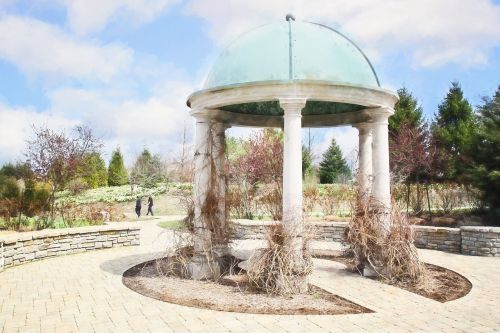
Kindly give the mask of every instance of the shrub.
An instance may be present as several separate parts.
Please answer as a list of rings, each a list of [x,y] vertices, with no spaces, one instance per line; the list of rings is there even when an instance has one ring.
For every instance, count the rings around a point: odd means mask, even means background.
[[[73,195],[77,195],[90,188],[86,181],[82,178],[79,178],[72,180],[68,183],[67,188],[70,192]]]
[[[337,212],[339,208],[340,202],[339,200],[340,196],[335,186],[336,185],[328,185],[323,187],[323,189],[320,193],[319,200],[319,205],[321,206],[322,210],[325,215],[333,215]]]
[[[226,204],[228,209],[229,207],[229,212],[237,218],[253,219],[256,209],[254,200],[255,194],[255,189],[252,188],[248,189],[244,187],[236,186],[230,186],[226,196]]]
[[[461,197],[461,189],[459,185],[453,184],[440,184],[434,187],[437,197],[436,203],[439,210],[445,214],[449,214],[452,211],[459,206]]]
[[[45,229],[54,228],[55,221],[51,218],[50,217],[47,212],[35,217],[35,221],[34,224],[35,230],[41,230]]]
[[[265,212],[272,216],[273,221],[278,221],[282,220],[283,211],[282,196],[282,192],[280,187],[273,184],[262,186],[262,188],[259,191],[259,195],[256,200],[261,204]]]
[[[92,152],[84,155],[83,159],[83,163],[78,167],[77,172],[78,177],[82,179],[90,188],[94,188],[106,186],[108,185],[107,172],[104,160],[102,158],[99,152]]]
[[[306,187],[303,192],[304,210],[307,213],[312,213],[315,207],[318,202],[319,194],[319,192],[317,188],[313,186],[309,186],[311,187]]]
[[[14,199],[19,198],[20,194],[20,189],[18,184],[15,178],[10,177],[0,176],[0,198],[10,199]]]
[[[26,187],[23,196],[23,201],[22,205],[23,213],[29,217],[32,217],[43,212],[48,210],[49,201],[51,188],[50,189],[50,184],[44,183],[38,183],[33,180],[26,180]]]

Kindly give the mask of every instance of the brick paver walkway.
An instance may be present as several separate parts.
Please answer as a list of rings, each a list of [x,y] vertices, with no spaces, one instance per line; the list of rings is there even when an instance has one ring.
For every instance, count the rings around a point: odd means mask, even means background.
[[[444,266],[459,272],[471,280],[474,289],[468,295],[458,300],[442,304],[396,288],[346,273],[338,263],[317,259],[312,281],[326,289],[375,311],[369,314],[326,316],[285,316],[259,315],[219,312],[192,308],[165,303],[142,296],[126,288],[121,282],[121,274],[128,267],[159,255],[171,240],[171,234],[156,227],[156,222],[143,222],[142,246],[105,250],[54,258],[8,269],[0,273],[0,332],[236,332],[428,332],[500,332],[500,282],[500,258],[471,257],[432,251],[420,251],[422,258],[427,262]]]

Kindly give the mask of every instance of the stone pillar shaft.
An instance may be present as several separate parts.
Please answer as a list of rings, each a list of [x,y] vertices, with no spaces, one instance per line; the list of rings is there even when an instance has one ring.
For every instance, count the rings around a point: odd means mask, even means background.
[[[206,217],[202,212],[203,206],[207,197],[207,192],[210,186],[211,168],[212,141],[211,136],[211,123],[209,119],[205,117],[196,117],[195,144],[195,155],[194,186],[194,241],[195,253],[199,253],[209,251],[210,239],[210,232],[206,227]]]
[[[221,123],[214,123],[212,133],[213,140],[212,155],[214,162],[217,200],[218,204],[215,218],[220,227],[219,231],[227,231],[226,192],[226,181],[225,158],[225,152],[226,148],[225,139],[225,131],[228,127],[228,125]],[[227,254],[228,249],[227,246],[228,239],[227,238],[228,234],[218,234],[214,236],[219,246],[217,250],[221,251],[220,255]]]
[[[280,99],[280,105],[284,112],[284,147],[283,170],[283,222],[285,228],[294,226],[299,228],[302,221],[302,154],[301,111],[305,105],[306,101],[304,98],[288,98],[284,99]]]
[[[299,272],[304,266],[304,253],[302,209],[302,150],[301,111],[304,107],[306,103],[306,98],[284,98],[279,100],[281,108],[284,110],[284,145],[283,168],[283,228],[287,236],[291,238],[291,243],[287,245],[290,246],[293,252],[291,259]],[[283,288],[291,287],[299,293],[306,292],[308,288],[307,277],[299,275],[291,275],[283,286]]]
[[[390,218],[389,214],[391,207],[390,176],[389,155],[388,128],[388,117],[392,114],[390,111],[381,108],[373,113],[374,119],[372,125],[373,136],[372,153],[373,182],[372,185],[372,195],[376,201],[386,209],[387,217],[381,220],[383,221],[382,230],[385,235],[390,231]]]
[[[359,134],[358,164],[358,174],[359,190],[361,191],[361,195],[368,197],[371,192],[372,170],[372,129],[371,124],[367,123],[363,123],[355,126],[358,130]]]
[[[198,280],[219,278],[220,273],[220,269],[217,261],[215,261],[212,243],[212,233],[210,229],[210,223],[213,223],[214,216],[210,216],[205,207],[209,193],[214,188],[212,161],[213,145],[214,139],[212,133],[213,124],[209,117],[205,115],[196,115],[196,121],[195,144],[195,164],[194,187],[194,225],[193,242],[194,252],[193,257],[188,265],[188,269],[192,278]]]

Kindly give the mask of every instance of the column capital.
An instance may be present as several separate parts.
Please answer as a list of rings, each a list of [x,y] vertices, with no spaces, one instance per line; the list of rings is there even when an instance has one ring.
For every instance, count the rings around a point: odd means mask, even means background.
[[[227,123],[217,122],[219,121],[213,121],[213,123],[215,130],[219,132],[223,132],[228,129],[232,127],[231,124]]]
[[[372,120],[372,123],[387,123],[390,116],[394,114],[394,109],[389,107],[380,107],[376,108],[370,109],[369,114]]]
[[[191,116],[195,118],[196,122],[210,122],[212,119],[211,113],[209,109],[203,109],[205,108],[201,109],[194,109],[189,112]]]
[[[279,102],[280,106],[284,111],[284,116],[301,116],[301,112],[304,107],[305,107],[307,100],[307,98],[301,97],[287,97],[285,98],[279,98]]]
[[[352,127],[355,127],[359,132],[359,134],[370,134],[373,128],[372,124],[368,122],[364,122],[362,123],[357,123],[352,125]]]

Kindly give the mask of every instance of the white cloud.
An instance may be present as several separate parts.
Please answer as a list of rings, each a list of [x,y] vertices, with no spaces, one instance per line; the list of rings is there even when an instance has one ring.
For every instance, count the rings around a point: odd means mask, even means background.
[[[9,7],[10,6],[14,4],[17,0],[0,0],[0,9]]]
[[[46,75],[57,78],[74,78],[84,80],[97,80],[107,82],[128,68],[133,58],[133,52],[129,48],[116,44],[103,45],[93,40],[81,41],[54,26],[32,18],[13,16],[0,17],[0,57],[14,64],[22,71],[31,76]]]
[[[184,82],[168,82],[163,85],[164,89],[163,93],[143,99],[123,95],[121,91],[105,90],[88,90],[65,88],[54,91],[48,95],[51,102],[50,113],[54,114],[66,119],[78,119],[82,122],[91,125],[97,135],[104,139],[106,153],[120,146],[123,151],[128,162],[145,147],[165,157],[175,153],[175,149],[182,140],[183,131],[186,126],[187,133],[192,133],[193,120],[189,115],[185,100],[186,96],[192,92],[192,86]],[[187,139],[193,139],[190,134]]]
[[[55,130],[67,130],[80,122],[76,120],[71,120],[55,115],[48,113],[40,113],[28,108],[20,108],[10,107],[0,104],[0,162],[13,161],[23,158],[23,152],[25,148],[25,143],[32,133],[32,125],[39,126],[46,126]]]
[[[201,0],[190,0],[185,9],[186,13],[200,17],[208,23],[208,33],[213,39],[223,44],[249,29],[262,24],[284,19],[286,13],[293,12],[299,20],[307,20],[338,26],[360,44],[371,57],[376,59],[381,54],[396,52],[407,55],[414,66],[437,66],[452,62],[463,66],[484,65],[487,61],[489,51],[500,44],[500,6],[488,0],[463,0],[459,2],[455,0],[344,0],[256,0],[252,1],[216,0],[209,1]]]
[[[104,28],[110,23],[121,19],[126,24],[136,23],[137,24],[151,21],[157,17],[172,5],[180,0],[83,0],[59,0],[67,9],[69,27],[77,34],[82,35],[98,32]]]

